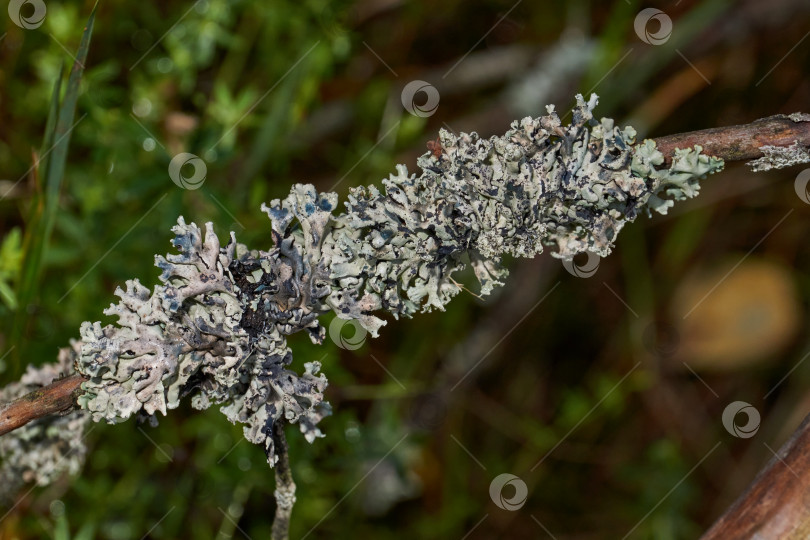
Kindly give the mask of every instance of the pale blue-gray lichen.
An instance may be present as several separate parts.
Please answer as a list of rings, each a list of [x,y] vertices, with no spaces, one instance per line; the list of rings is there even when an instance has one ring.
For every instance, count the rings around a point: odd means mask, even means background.
[[[316,363],[306,364],[303,376],[287,369],[293,359],[284,336],[302,328],[294,310],[287,310],[287,288],[283,278],[292,267],[281,249],[268,252],[249,252],[232,240],[222,247],[210,223],[204,232],[180,218],[173,230],[177,234],[173,242],[180,254],[156,258],[156,265],[162,269],[161,283],[151,291],[135,280],[127,281],[127,289],[115,292],[122,299],[104,312],[118,317],[117,324],[84,323],[81,328],[82,348],[77,370],[91,379],[82,385],[85,392],[79,399],[80,406],[90,412],[94,420],[123,421],[135,413],[153,414],[177,407],[183,397],[190,396],[193,407],[201,410],[217,404],[229,420],[246,424],[244,432],[247,439],[263,446],[272,465],[276,462],[270,430],[274,421],[296,422],[309,441],[322,434],[315,425],[329,411],[322,394],[327,382]]]
[[[296,423],[310,442],[322,434],[316,425],[330,410],[322,395],[327,383],[318,363],[305,364],[302,375],[292,370],[292,358],[285,336],[305,329],[314,343],[322,343],[325,333],[318,317],[332,311],[344,319],[355,319],[376,337],[386,312],[396,317],[443,308],[461,289],[452,275],[470,263],[485,295],[502,282],[507,272],[501,264],[503,255],[531,257],[550,247],[554,256],[567,259],[586,251],[608,255],[621,228],[644,211],[666,212],[674,201],[696,195],[699,179],[722,168],[723,161],[703,154],[700,147],[678,150],[669,165],[651,140],[636,145],[632,127],[618,128],[611,119],[594,120],[593,111],[598,99],[577,97],[571,124],[565,126],[551,106],[546,116],[515,121],[506,135],[484,139],[474,133],[457,135],[441,130],[441,152],[429,152],[417,160],[422,174],[411,174],[403,164],[383,182],[382,191],[374,185],[352,189],[344,213],[336,213],[338,198],[335,193],[318,193],[312,185],[295,185],[288,196],[262,207],[271,220],[272,248],[249,251],[231,236],[229,244],[221,246],[209,223],[204,232],[180,219],[174,230],[178,255],[157,258],[161,283],[151,291],[134,280],[115,292],[121,299],[104,313],[118,316],[118,324],[85,323],[81,328],[82,346],[76,369],[88,378],[80,404],[95,420],[120,421],[136,413],[149,415],[175,408],[188,395],[197,409],[218,405],[230,421],[244,423],[245,437],[263,447],[271,465],[276,462],[271,434],[274,422]]]

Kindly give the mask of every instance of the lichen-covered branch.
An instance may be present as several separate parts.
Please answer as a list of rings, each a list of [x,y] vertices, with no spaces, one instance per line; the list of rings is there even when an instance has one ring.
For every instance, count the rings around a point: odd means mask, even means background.
[[[757,120],[749,124],[713,128],[662,137],[655,139],[658,149],[667,157],[674,155],[675,149],[692,147],[697,144],[702,146],[705,153],[729,161],[750,161],[753,168],[758,171],[810,162],[810,114],[795,113],[788,115],[777,115]]]
[[[304,330],[313,342],[321,343],[326,335],[319,317],[331,312],[344,319],[355,319],[376,337],[388,314],[394,318],[443,308],[462,289],[452,275],[470,264],[484,294],[501,284],[507,273],[501,262],[504,255],[531,257],[549,247],[554,257],[567,259],[586,251],[606,256],[623,226],[641,214],[664,213],[675,201],[697,195],[700,179],[723,168],[723,160],[692,143],[674,148],[668,139],[636,141],[633,127],[620,128],[610,119],[595,120],[596,97],[587,100],[578,95],[570,126],[564,125],[551,105],[546,116],[515,121],[505,135],[482,139],[476,133],[456,135],[442,130],[438,145],[417,160],[422,172],[412,175],[403,164],[381,184],[352,189],[342,213],[335,193],[318,193],[312,185],[295,185],[288,196],[262,207],[270,219],[270,245],[252,250],[237,242],[233,233],[223,246],[209,222],[204,230],[180,217],[174,229],[176,254],[156,257],[161,282],[150,290],[135,279],[114,293],[121,299],[104,312],[118,318],[117,324],[84,323],[71,355],[73,367],[63,366],[63,376],[73,371],[82,376],[79,418],[116,423],[135,415],[145,418],[176,408],[185,397],[199,410],[217,405],[230,421],[243,424],[246,439],[262,446],[272,467],[282,457],[277,448],[284,425],[295,424],[310,442],[323,435],[317,425],[331,411],[323,395],[327,382],[316,361],[296,368],[285,336]],[[45,425],[33,423],[0,440],[0,455],[17,440],[41,438]]]
[[[502,255],[533,256],[549,245],[557,257],[569,258],[586,249],[606,256],[623,225],[648,209],[664,212],[678,199],[696,195],[698,178],[722,168],[722,161],[702,154],[699,148],[678,150],[669,168],[662,168],[663,156],[650,141],[633,147],[635,131],[616,127],[611,120],[594,121],[593,114],[596,96],[586,103],[580,96],[572,124],[564,127],[551,106],[548,116],[516,122],[506,135],[485,140],[474,134],[457,136],[441,132],[441,151],[420,157],[421,175],[410,174],[404,165],[383,182],[384,192],[373,186],[352,190],[344,213],[336,214],[337,194],[317,192],[312,185],[295,185],[288,197],[263,206],[271,221],[272,248],[249,250],[232,239],[223,247],[209,223],[204,232],[180,218],[173,243],[180,254],[156,258],[162,284],[151,291],[135,280],[115,292],[122,299],[104,313],[118,316],[118,325],[84,324],[81,329],[82,347],[76,370],[87,377],[79,403],[95,420],[122,421],[133,414],[150,415],[176,407],[185,395],[200,410],[217,404],[229,420],[245,424],[245,437],[264,447],[271,465],[275,463],[272,430],[277,421],[297,424],[310,442],[322,434],[315,424],[330,411],[322,399],[326,381],[317,363],[307,364],[300,376],[290,368],[293,359],[284,337],[304,329],[317,344],[325,338],[319,316],[331,311],[345,319],[355,319],[375,336],[384,322],[382,311],[397,317],[443,308],[460,289],[452,275],[470,263],[486,295],[507,273],[500,265]]]

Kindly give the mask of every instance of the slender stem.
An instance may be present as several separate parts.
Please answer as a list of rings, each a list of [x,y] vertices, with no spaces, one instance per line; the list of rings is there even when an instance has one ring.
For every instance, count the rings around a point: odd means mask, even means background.
[[[810,115],[797,114],[790,117],[785,115],[776,115],[757,120],[749,124],[714,128],[666,136],[654,139],[659,150],[668,158],[673,155],[676,148],[690,148],[697,144],[703,147],[704,153],[730,161],[744,161],[763,157],[762,146],[771,146],[788,147],[797,142],[805,148],[810,147]]]
[[[68,412],[78,407],[76,400],[81,391],[80,385],[87,379],[79,375],[73,375],[56,381],[49,385],[25,395],[7,404],[0,404],[0,436],[26,424],[31,421],[44,416]]]
[[[274,521],[272,527],[272,540],[289,540],[289,527],[292,509],[296,499],[295,495],[296,487],[293,479],[289,461],[289,453],[284,431],[284,424],[281,420],[273,423],[273,438],[275,454],[278,458],[275,468],[276,489],[274,493],[276,501],[276,509]]]

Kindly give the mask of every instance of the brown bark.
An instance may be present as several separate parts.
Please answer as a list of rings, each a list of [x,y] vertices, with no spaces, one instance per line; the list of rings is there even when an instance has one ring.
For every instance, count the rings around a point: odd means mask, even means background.
[[[757,476],[749,487],[713,526],[708,530],[701,540],[727,540],[759,538],[766,539],[774,538],[793,540],[810,538],[810,461],[810,416],[808,416],[797,430]]]
[[[749,124],[708,129],[666,136],[654,139],[659,150],[667,157],[672,157],[676,148],[690,148],[697,144],[703,147],[704,153],[718,157],[728,161],[742,161],[760,158],[764,155],[760,149],[763,145],[788,147],[797,142],[805,148],[810,147],[810,115],[803,115],[804,121],[795,121],[785,115],[776,115],[754,121]]]
[[[0,404],[0,436],[26,424],[31,421],[44,416],[68,412],[78,407],[76,400],[81,391],[80,386],[86,379],[79,375],[73,375],[56,381],[51,384],[34,391],[6,404]]]

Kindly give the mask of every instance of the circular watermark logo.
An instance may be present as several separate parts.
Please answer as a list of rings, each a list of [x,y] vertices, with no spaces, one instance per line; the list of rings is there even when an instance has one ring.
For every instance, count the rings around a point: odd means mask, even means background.
[[[578,265],[571,259],[563,260],[562,264],[568,273],[578,278],[589,278],[596,274],[600,263],[601,257],[595,253],[586,251],[587,259],[583,264]]]
[[[184,152],[176,155],[171,161],[168,168],[169,176],[176,185],[184,189],[195,190],[202,186],[206,178],[207,172],[207,167],[204,161],[196,155]],[[189,167],[193,168],[193,174],[186,176]]]
[[[438,90],[434,86],[427,82],[419,80],[415,80],[410,82],[403,88],[401,96],[401,101],[404,108],[411,114],[418,117],[428,117],[433,115],[439,107],[440,97]],[[422,98],[420,94],[424,94],[424,103],[417,104],[417,97]]]
[[[489,491],[491,499],[499,508],[510,511],[516,511],[523,507],[528,497],[528,489],[526,483],[518,477],[509,473],[503,473],[494,478],[490,485]],[[508,498],[504,496],[503,491],[506,486],[512,486],[514,490],[514,494]]]
[[[58,517],[62,516],[65,512],[65,504],[61,500],[57,499],[51,502],[49,506],[50,512],[53,517]]]
[[[427,393],[415,398],[410,408],[410,419],[412,424],[416,427],[425,430],[432,430],[438,428],[444,423],[447,413],[447,405],[446,400],[440,393]]]
[[[25,29],[35,29],[39,27],[43,24],[47,9],[43,0],[10,0],[8,7],[8,14],[14,24]]]
[[[645,329],[642,335],[642,343],[649,352],[662,358],[668,358],[674,355],[678,350],[680,343],[680,336],[676,327],[668,324],[662,324],[650,323]]]
[[[655,8],[646,8],[639,12],[634,21],[634,28],[637,35],[643,42],[652,45],[661,45],[665,43],[670,39],[673,28],[673,24],[671,19],[667,14],[660,10]],[[650,31],[651,22],[658,25],[657,31]]]
[[[761,419],[759,411],[752,405],[746,402],[740,401],[736,401],[729,404],[724,410],[722,414],[722,422],[725,429],[732,435],[739,438],[751,438],[756,434],[759,428]],[[735,420],[739,413],[746,414],[746,423],[743,425],[738,425]]]
[[[810,184],[810,167],[802,171],[798,174],[794,183],[794,188],[797,195],[804,203],[810,204],[810,193],[808,193],[808,184]]]
[[[329,326],[329,335],[333,342],[339,347],[348,350],[356,350],[360,348],[366,340],[367,332],[362,326],[358,320],[354,319],[345,320],[335,316]],[[348,336],[344,335],[344,327],[349,327],[353,329]]]

